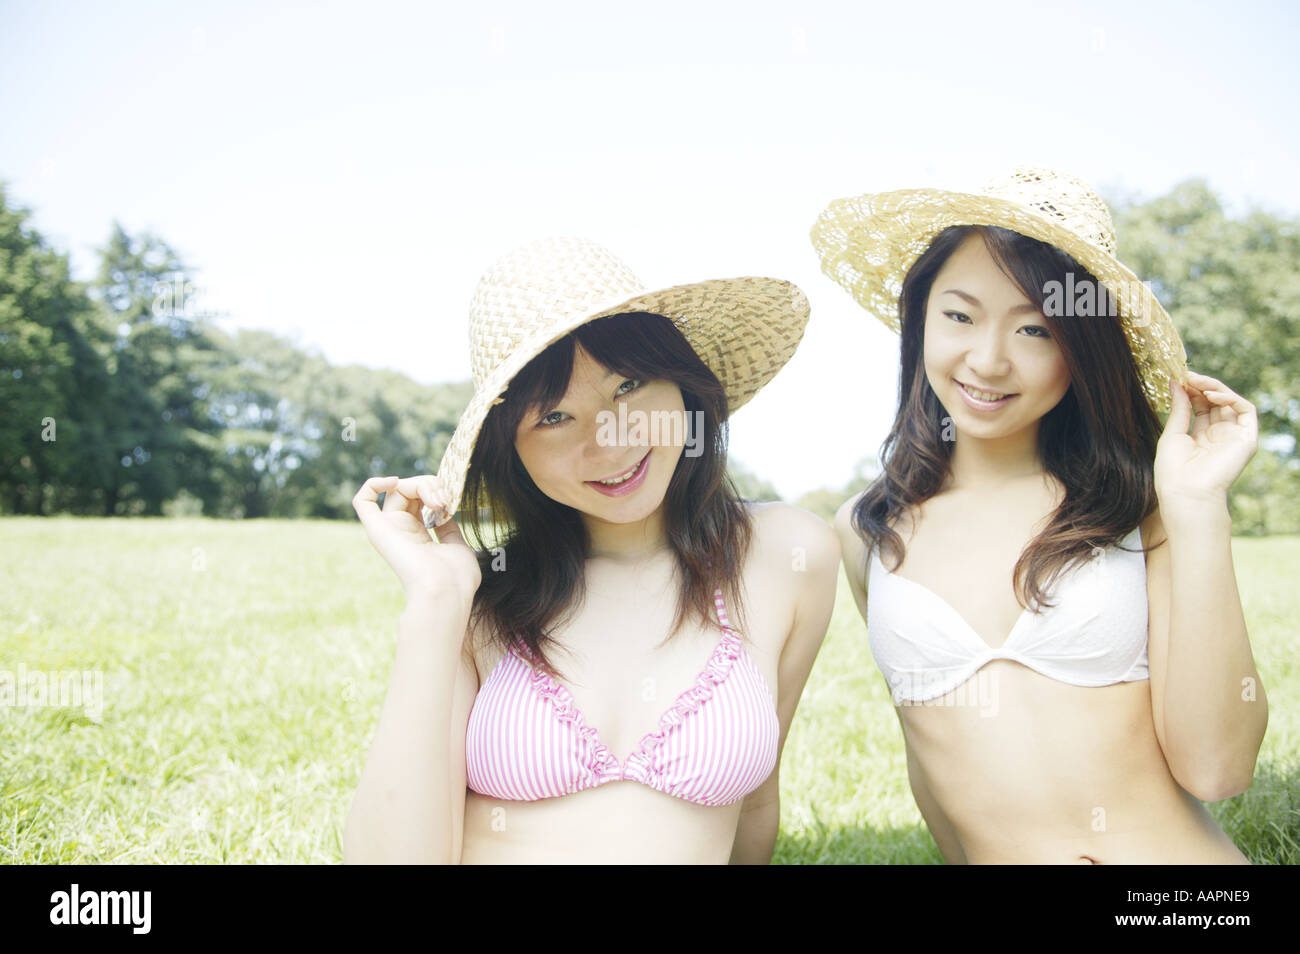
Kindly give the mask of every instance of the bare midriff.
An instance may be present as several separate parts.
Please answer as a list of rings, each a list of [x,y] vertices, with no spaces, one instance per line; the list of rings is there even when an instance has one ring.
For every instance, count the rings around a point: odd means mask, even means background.
[[[547,864],[556,863],[727,864],[731,853],[742,803],[717,807],[699,805],[666,795],[639,783],[625,780],[612,782],[566,796],[527,802],[488,798],[467,790],[464,820],[464,840],[461,861],[466,864]]]
[[[1201,804],[1172,777],[1154,731],[1148,680],[1092,688],[1062,684],[1012,661],[996,660],[979,670],[969,683],[935,700],[901,705],[897,710],[905,734],[910,782],[922,812],[949,862],[1014,863],[1232,864],[1248,862]]]

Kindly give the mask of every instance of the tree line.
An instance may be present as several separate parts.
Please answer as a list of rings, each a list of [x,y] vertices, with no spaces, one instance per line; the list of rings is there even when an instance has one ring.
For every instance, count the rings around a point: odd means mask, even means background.
[[[331,364],[319,354],[266,331],[240,330],[228,335],[194,305],[191,270],[161,237],[129,234],[115,222],[92,281],[73,280],[67,257],[30,225],[31,211],[15,204],[0,184],[0,514],[202,515],[218,517],[354,518],[350,498],[372,474],[433,472],[473,389],[469,382],[424,386],[397,372]],[[1205,183],[1194,179],[1151,201],[1118,205],[1119,257],[1148,281],[1175,319],[1193,368],[1225,381],[1259,408],[1261,448],[1229,499],[1237,533],[1300,533],[1300,222],[1257,210],[1232,217]],[[811,492],[796,502],[824,515],[872,478],[874,461],[864,461],[848,485]],[[743,494],[754,499],[778,499],[770,484],[734,465],[731,474]]]

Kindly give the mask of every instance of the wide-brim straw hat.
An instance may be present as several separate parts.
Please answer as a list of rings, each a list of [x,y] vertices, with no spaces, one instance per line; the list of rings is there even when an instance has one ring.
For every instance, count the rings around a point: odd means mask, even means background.
[[[1068,254],[1102,283],[1116,300],[1116,310],[1136,362],[1148,402],[1157,411],[1168,410],[1170,403],[1168,379],[1187,381],[1186,351],[1170,317],[1148,286],[1116,258],[1116,239],[1110,212],[1095,191],[1084,181],[1049,168],[1023,165],[993,178],[978,193],[925,189],[891,191],[834,200],[821,214],[810,233],[824,272],[844,287],[870,313],[897,332],[899,328],[899,300],[907,271],[943,229],[959,225],[999,226],[1053,245]]]
[[[474,391],[438,467],[438,475],[450,497],[446,517],[456,513],[476,439],[492,406],[503,401],[514,376],[547,347],[576,328],[597,318],[626,313],[649,312],[670,318],[725,389],[729,413],[734,413],[766,385],[795,352],[808,321],[809,305],[804,293],[791,282],[762,276],[700,281],[649,291],[623,262],[602,246],[583,238],[561,237],[535,241],[506,255],[483,273],[470,305],[469,335]],[[433,514],[425,507],[426,524]]]

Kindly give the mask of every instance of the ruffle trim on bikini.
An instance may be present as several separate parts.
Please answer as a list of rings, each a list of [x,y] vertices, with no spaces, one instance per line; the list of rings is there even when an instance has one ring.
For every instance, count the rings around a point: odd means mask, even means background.
[[[720,639],[704,669],[699,673],[694,684],[680,694],[674,702],[662,715],[657,729],[646,734],[641,740],[636,751],[629,758],[629,762],[636,758],[644,759],[648,763],[655,749],[663,742],[667,735],[713,696],[716,688],[727,679],[743,649],[739,638],[729,627]]]
[[[532,665],[528,677],[531,682],[531,688],[549,702],[559,720],[572,725],[590,755],[590,759],[586,760],[599,780],[611,775],[622,776],[619,758],[600,740],[596,727],[587,724],[581,710],[577,706],[570,692],[547,673]],[[527,661],[534,656],[524,645],[518,651]]]

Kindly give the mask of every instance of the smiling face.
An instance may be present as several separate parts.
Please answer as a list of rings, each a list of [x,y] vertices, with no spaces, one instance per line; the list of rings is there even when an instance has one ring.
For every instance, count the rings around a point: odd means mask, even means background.
[[[600,521],[622,524],[648,519],[660,508],[683,450],[682,429],[666,425],[672,421],[685,423],[685,408],[680,388],[670,380],[633,380],[599,365],[579,344],[575,346],[568,390],[553,407],[531,407],[520,420],[515,435],[515,450],[533,482],[547,497]]]
[[[1000,268],[978,232],[965,237],[936,275],[927,299],[924,334],[924,365],[928,382],[951,417],[957,432],[984,439],[1002,438],[1036,425],[1065,395],[1071,384],[1066,362],[1038,305]]]

